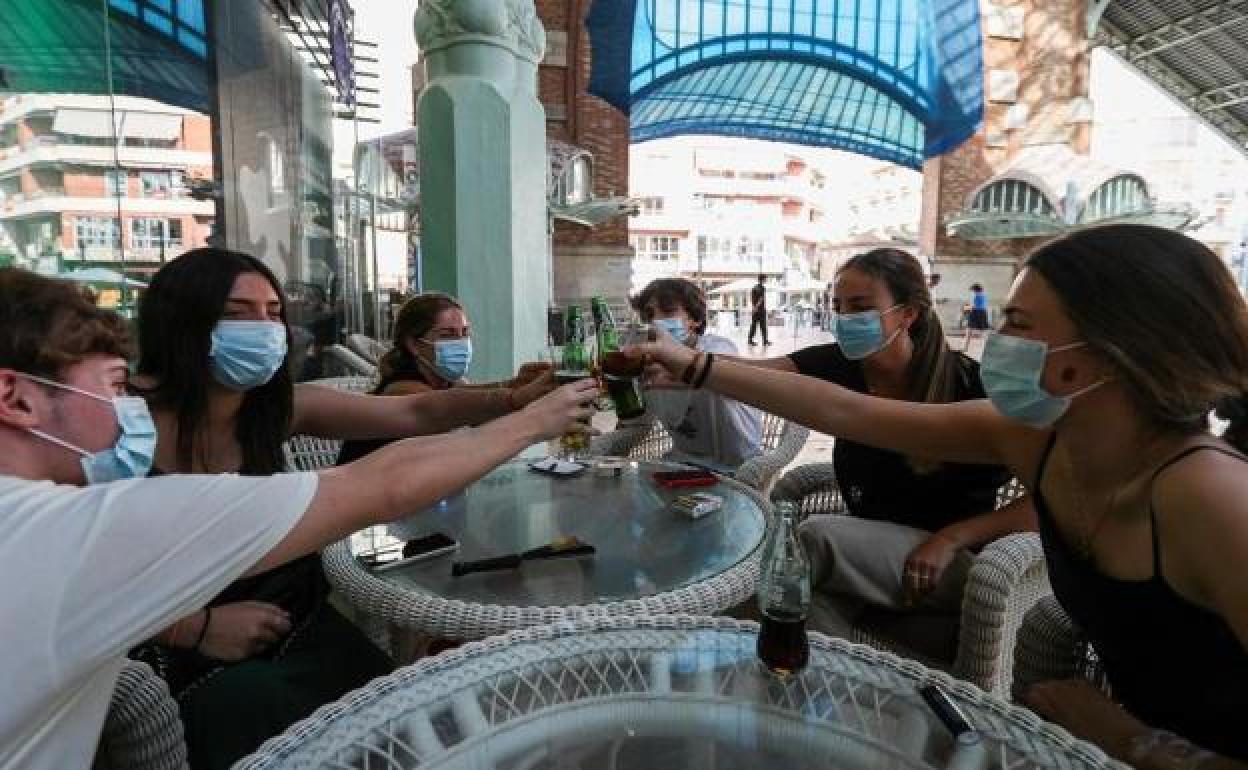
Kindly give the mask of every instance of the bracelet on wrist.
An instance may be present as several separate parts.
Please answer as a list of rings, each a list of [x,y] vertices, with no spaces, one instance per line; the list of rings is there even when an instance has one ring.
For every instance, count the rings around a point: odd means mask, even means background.
[[[197,638],[191,649],[202,654],[201,646],[206,636],[211,617],[211,607],[205,607],[203,621]]]
[[[714,360],[714,354],[710,353],[705,353],[705,363],[695,382],[694,381],[693,386],[696,390],[702,388],[710,373]]]

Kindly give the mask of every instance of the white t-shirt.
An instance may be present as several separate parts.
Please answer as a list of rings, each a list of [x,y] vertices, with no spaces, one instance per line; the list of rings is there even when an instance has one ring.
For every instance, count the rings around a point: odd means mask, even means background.
[[[673,440],[673,449],[667,457],[678,461],[686,460],[725,471],[732,471],[744,461],[759,454],[762,435],[762,416],[757,409],[707,391],[683,389],[653,389],[646,392],[647,408],[661,421]],[[712,334],[704,334],[698,338],[696,350],[718,354],[737,355],[737,347],[730,339]]]
[[[91,766],[117,676],[129,648],[204,605],[281,541],[304,514],[317,488],[317,475],[303,472],[260,478],[235,476],[172,476],[79,487],[0,476],[0,621],[4,640],[0,669],[0,768],[64,770]]]

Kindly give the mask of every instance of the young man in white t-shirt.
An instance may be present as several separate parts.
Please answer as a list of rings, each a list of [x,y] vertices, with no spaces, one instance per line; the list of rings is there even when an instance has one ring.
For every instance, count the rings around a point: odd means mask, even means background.
[[[673,448],[666,459],[706,466],[729,474],[745,461],[759,454],[762,434],[762,416],[757,409],[703,390],[694,390],[676,383],[651,386],[645,393],[648,412],[662,423],[673,439]],[[652,281],[631,302],[643,320],[662,328],[676,340],[704,352],[734,355],[738,353],[736,345],[727,338],[707,333],[707,309],[705,296],[697,285],[685,279],[669,278]]]
[[[91,764],[124,651],[200,607],[238,577],[267,570],[329,544],[365,526],[400,517],[453,494],[527,446],[574,429],[597,392],[592,381],[565,386],[521,410],[472,430],[398,442],[349,465],[324,471],[259,478],[230,475],[139,478],[149,469],[156,437],[142,400],[125,399],[129,345],[122,320],[96,307],[74,285],[10,268],[0,270],[0,581],[0,620],[6,637],[0,669],[0,768],[84,769]]]

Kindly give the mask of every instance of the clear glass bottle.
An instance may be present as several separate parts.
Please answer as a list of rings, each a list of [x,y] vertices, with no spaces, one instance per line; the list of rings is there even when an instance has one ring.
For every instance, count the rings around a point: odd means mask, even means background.
[[[757,598],[762,619],[757,648],[758,656],[767,668],[777,675],[788,676],[804,668],[809,658],[809,643],[805,628],[811,605],[811,581],[810,564],[796,531],[797,507],[789,502],[776,503],[777,523],[764,544]]]

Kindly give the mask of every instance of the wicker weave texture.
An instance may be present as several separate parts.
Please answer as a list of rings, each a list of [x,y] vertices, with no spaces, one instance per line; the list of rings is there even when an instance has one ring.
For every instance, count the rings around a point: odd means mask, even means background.
[[[94,767],[98,770],[184,770],[188,767],[183,728],[178,708],[165,683],[146,663],[127,661],[119,674],[102,731]]]
[[[788,684],[751,685],[763,680],[752,652],[755,623],[724,618],[651,616],[647,617],[607,617],[530,629],[465,645],[383,677],[321,709],[238,764],[236,770],[298,769],[324,767],[387,770],[421,767],[493,767],[500,754],[534,746],[559,750],[561,735],[605,737],[626,727],[649,728],[666,713],[704,736],[708,720],[715,735],[737,735],[749,741],[816,741],[820,735],[855,736],[835,743],[852,760],[841,764],[828,754],[828,767],[943,767],[949,739],[918,699],[917,687],[932,681],[947,690],[980,733],[985,751],[959,766],[971,770],[1004,767],[1014,770],[1124,768],[1097,749],[1031,713],[944,674],[862,645],[811,633],[812,665]],[[579,767],[574,761],[538,766]]]
[[[1039,682],[1076,678],[1084,679],[1107,691],[1108,684],[1102,668],[1088,640],[1069,617],[1054,596],[1047,596],[1039,601],[1026,614],[1018,634],[1014,660],[1013,696],[1019,700],[1028,687]]]

